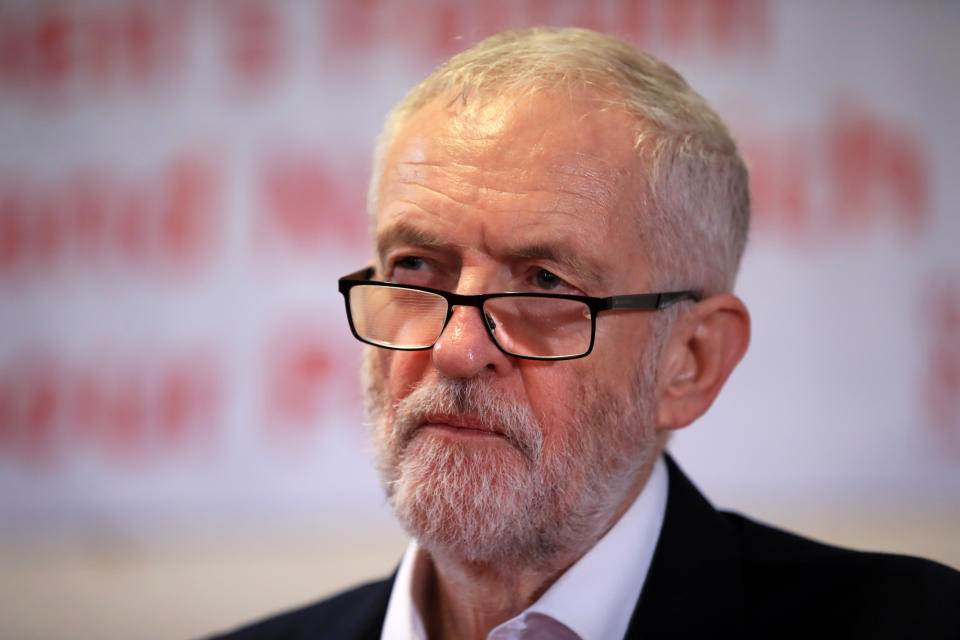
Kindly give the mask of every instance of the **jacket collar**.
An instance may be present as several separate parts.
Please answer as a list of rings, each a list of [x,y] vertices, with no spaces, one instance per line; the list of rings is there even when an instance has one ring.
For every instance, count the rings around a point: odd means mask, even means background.
[[[648,575],[625,638],[694,637],[742,637],[744,633],[744,611],[742,561],[738,535],[732,524],[713,508],[686,477],[670,456],[665,454],[669,476],[667,507],[663,525]]]

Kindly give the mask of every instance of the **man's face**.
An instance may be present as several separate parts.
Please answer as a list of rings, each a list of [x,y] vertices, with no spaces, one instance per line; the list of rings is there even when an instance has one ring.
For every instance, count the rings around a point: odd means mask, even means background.
[[[657,451],[652,418],[658,341],[652,339],[651,315],[640,312],[608,312],[598,317],[594,352],[582,359],[543,363],[506,356],[491,342],[476,308],[457,307],[434,349],[414,353],[372,349],[366,354],[365,377],[382,478],[399,517],[427,548],[453,550],[476,562],[548,556],[580,540],[599,536],[635,495]],[[632,122],[620,110],[597,111],[583,98],[566,92],[542,92],[524,98],[503,97],[477,108],[452,107],[442,98],[416,113],[396,137],[387,157],[380,187],[376,239],[376,278],[471,294],[507,291],[568,293],[601,296],[647,291],[652,287],[635,217],[643,214],[642,166],[633,149]]]

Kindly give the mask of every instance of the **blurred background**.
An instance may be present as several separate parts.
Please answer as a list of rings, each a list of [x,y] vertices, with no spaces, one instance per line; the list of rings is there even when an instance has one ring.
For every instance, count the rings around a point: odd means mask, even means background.
[[[359,345],[350,337],[335,279],[360,267],[369,255],[363,204],[370,154],[384,114],[406,91],[449,55],[503,28],[540,24],[586,26],[619,36],[673,64],[727,119],[751,167],[756,219],[738,290],[752,311],[755,340],[712,412],[672,441],[674,456],[714,502],[837,544],[925,555],[960,568],[960,131],[955,122],[960,96],[960,4],[947,2],[769,2],[761,0],[419,1],[115,0],[0,2],[0,638],[194,638],[391,571],[405,544],[374,478],[356,379]]]

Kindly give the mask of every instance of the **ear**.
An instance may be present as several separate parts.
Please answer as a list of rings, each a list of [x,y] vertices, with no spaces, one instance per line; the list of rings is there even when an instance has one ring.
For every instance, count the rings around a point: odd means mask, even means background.
[[[733,294],[723,294],[706,298],[678,317],[664,346],[657,378],[657,428],[663,430],[675,429],[687,426],[703,414],[711,405],[730,374],[746,352],[750,337],[750,316],[743,302]]]

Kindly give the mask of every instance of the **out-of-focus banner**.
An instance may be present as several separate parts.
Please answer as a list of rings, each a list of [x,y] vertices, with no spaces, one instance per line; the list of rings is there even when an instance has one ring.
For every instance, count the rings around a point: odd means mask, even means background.
[[[672,449],[708,492],[734,502],[759,497],[791,502],[918,501],[957,509],[960,484],[960,183],[958,170],[960,82],[960,5],[952,3],[766,2],[760,0],[432,1],[133,1],[0,3],[0,534],[118,528],[145,534],[255,522],[283,526],[387,519],[370,465],[356,373],[360,350],[348,330],[335,279],[362,266],[369,257],[364,197],[373,142],[385,112],[440,61],[495,31],[534,24],[581,25],[617,35],[675,65],[729,122],[751,168],[756,220],[738,290],[752,311],[755,337],[749,354],[710,414],[675,439]]]

